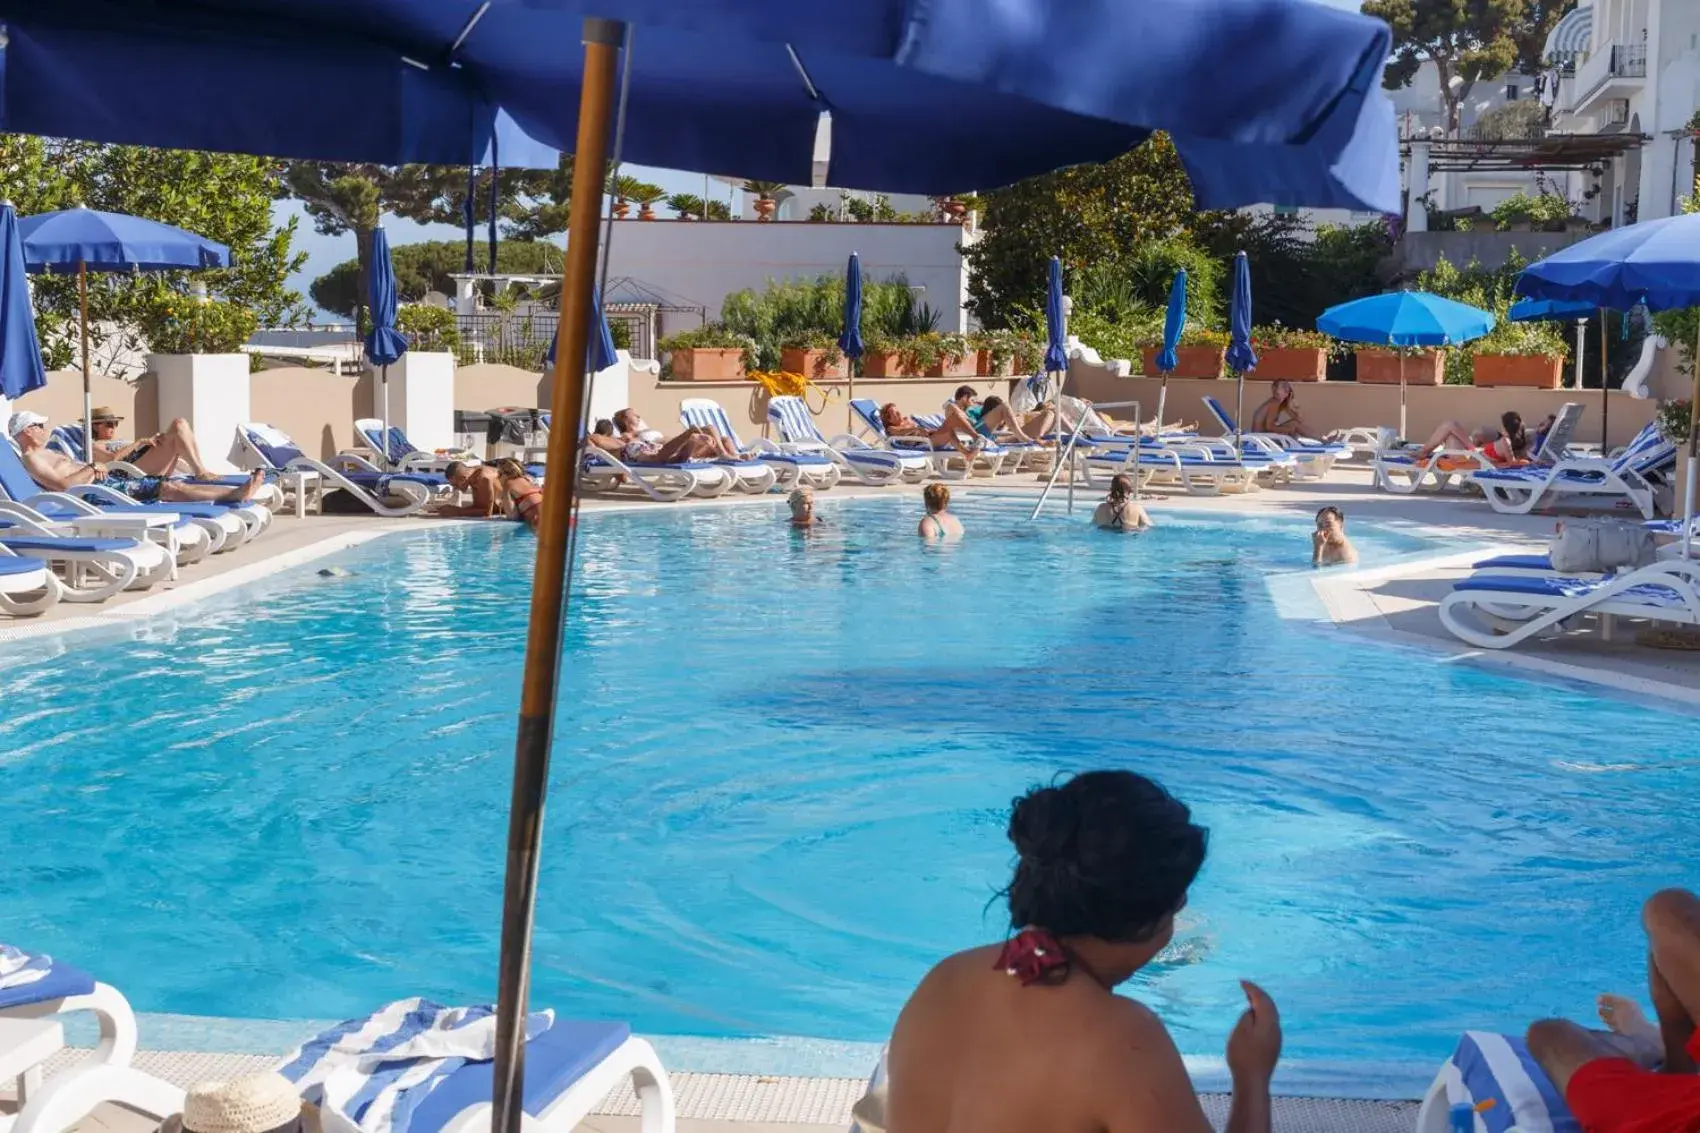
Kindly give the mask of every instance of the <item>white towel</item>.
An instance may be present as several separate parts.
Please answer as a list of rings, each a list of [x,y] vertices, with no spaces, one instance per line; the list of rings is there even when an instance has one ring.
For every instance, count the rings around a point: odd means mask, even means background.
[[[46,977],[51,972],[52,960],[48,955],[27,953],[12,946],[0,943],[0,990],[6,990],[36,982]]]
[[[407,1127],[414,1109],[428,1094],[467,1062],[490,1061],[495,1055],[496,1015],[489,1006],[448,1008],[417,997],[392,1003],[364,1019],[346,1022],[310,1040],[284,1059],[278,1070],[298,1087],[304,1099],[319,1106],[324,1133],[387,1133]],[[527,1016],[526,1037],[528,1042],[553,1026],[552,1010]]]

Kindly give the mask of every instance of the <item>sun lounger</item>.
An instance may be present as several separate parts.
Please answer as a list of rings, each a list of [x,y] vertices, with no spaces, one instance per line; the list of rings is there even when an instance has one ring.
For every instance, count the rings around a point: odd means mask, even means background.
[[[1234,419],[1222,402],[1214,396],[1205,396],[1203,402],[1223,432],[1222,441],[1239,435],[1249,451],[1277,451],[1287,453],[1296,463],[1294,474],[1301,478],[1320,478],[1329,472],[1336,461],[1350,455],[1352,450],[1344,444],[1263,432],[1248,432],[1237,434]]]
[[[176,563],[187,564],[223,549],[233,534],[246,538],[246,524],[242,518],[218,508],[199,513],[191,504],[180,510],[174,506],[137,504],[124,497],[122,503],[111,503],[103,496],[92,500],[74,492],[45,492],[34,480],[10,440],[0,441],[0,518],[18,521],[35,533],[94,537],[143,535],[164,545]]]
[[[606,451],[587,445],[581,451],[580,488],[585,491],[613,493],[628,485],[636,487],[656,502],[673,502],[688,496],[711,498],[723,495],[735,486],[734,476],[725,468],[713,462],[687,462],[668,464],[629,463]]]
[[[1216,495],[1257,490],[1258,473],[1269,467],[1268,463],[1232,457],[1231,453],[1219,457],[1210,447],[1202,445],[1163,445],[1145,443],[1076,455],[1088,488],[1105,489],[1117,474],[1133,475],[1137,466],[1142,489],[1146,484],[1175,486],[1192,495]]]
[[[1420,456],[1418,450],[1379,449],[1372,453],[1371,463],[1374,486],[1384,491],[1408,495],[1421,491],[1426,483],[1436,491],[1444,490],[1456,478],[1461,484],[1472,471],[1492,471],[1495,467],[1489,459],[1478,451],[1441,448],[1425,457]]]
[[[88,462],[82,425],[68,424],[53,428],[48,447],[80,462]],[[179,461],[178,470],[171,473],[169,478],[189,483],[238,488],[245,486],[249,478],[245,475],[221,475],[197,477],[188,473]],[[252,497],[251,504],[257,507],[282,507],[284,493],[276,483],[268,481]],[[151,475],[130,462],[114,460],[102,463],[102,467],[109,472],[119,472],[135,477]],[[248,517],[261,519],[260,531],[269,522],[270,513],[269,509],[263,517]]]
[[[156,544],[135,539],[72,537],[42,534],[26,530],[16,521],[0,515],[0,547],[13,554],[34,557],[50,564],[63,576],[63,600],[74,602],[97,602],[127,589],[146,589],[171,577],[173,563],[167,552]]]
[[[891,448],[876,447],[856,437],[845,434],[828,441],[821,433],[806,405],[798,396],[782,395],[769,399],[768,416],[778,435],[781,449],[786,452],[829,458],[864,484],[920,483],[935,471],[931,453],[897,451]]]
[[[1450,1133],[1449,1110],[1457,1104],[1476,1106],[1491,1102],[1479,1115],[1492,1131],[1515,1129],[1536,1133],[1583,1133],[1557,1088],[1536,1063],[1521,1038],[1482,1032],[1466,1032],[1423,1098],[1416,1122],[1416,1133]]]
[[[45,562],[35,558],[17,555],[0,545],[0,611],[14,617],[36,616],[56,604],[62,595],[62,587]]]
[[[28,1070],[21,1080],[25,1095],[7,1133],[65,1133],[104,1103],[116,1103],[158,1121],[181,1110],[184,1099],[183,1090],[130,1066],[139,1042],[135,1016],[122,994],[79,969],[40,954],[30,955],[0,944],[0,1019],[52,1019],[78,1012],[93,1013],[99,1024],[100,1041],[91,1056],[44,1079],[39,1065]]]
[[[283,1060],[279,1072],[301,1090],[303,1098],[320,1106],[326,1133],[348,1133],[355,1128],[372,1133],[489,1133],[493,1077],[494,1015],[490,1007],[449,1008],[414,998],[394,1003],[367,1017],[346,1022],[312,1039]],[[630,1081],[641,1104],[643,1133],[674,1133],[674,1103],[669,1079],[653,1048],[623,1024],[555,1019],[551,1013],[537,1013],[526,1019],[524,1126],[540,1133],[571,1133],[621,1082]],[[405,1064],[405,1078],[393,1072]]]
[[[373,418],[355,419],[354,426],[357,437],[364,442],[364,447],[339,453],[339,457],[357,459],[363,471],[399,473],[406,472],[441,474],[450,464],[458,461],[470,464],[483,463],[473,456],[446,456],[420,449],[414,445],[400,426],[390,425],[385,443],[383,421]],[[543,464],[525,464],[527,475],[542,484],[547,470]]]
[[[326,490],[342,490],[378,515],[393,517],[415,515],[437,499],[453,492],[441,475],[411,472],[390,473],[350,463],[348,457],[339,458],[341,468],[307,457],[288,435],[264,423],[245,423],[237,427],[237,448],[244,466],[297,475],[294,486],[297,493],[315,492],[321,500]]]
[[[1439,608],[1440,619],[1450,632],[1471,645],[1494,649],[1507,648],[1587,614],[1631,618],[1685,626],[1700,626],[1700,563],[1690,560],[1664,561],[1603,578],[1557,577],[1526,573],[1478,574],[1456,583]],[[1494,609],[1506,607],[1526,611],[1530,616],[1513,621],[1494,615]]]
[[[1578,496],[1625,502],[1637,509],[1645,520],[1654,516],[1655,479],[1674,468],[1679,448],[1660,434],[1655,423],[1645,427],[1622,453],[1612,459],[1566,456],[1549,464],[1473,472],[1469,479],[1482,489],[1494,510],[1509,514],[1526,514],[1544,503],[1575,503]]]
[[[732,444],[749,459],[760,461],[771,469],[778,488],[785,492],[802,484],[820,490],[828,490],[837,484],[842,476],[839,465],[828,456],[798,452],[788,453],[767,438],[759,438],[747,445],[740,439],[723,407],[716,400],[705,398],[688,398],[681,401],[680,418],[683,424],[712,430]]]
[[[1001,452],[976,462],[972,456],[955,447],[936,449],[926,437],[891,437],[879,415],[878,406],[870,399],[855,399],[850,402],[851,411],[862,426],[860,432],[868,432],[875,440],[871,446],[859,436],[836,438],[834,444],[850,441],[859,446],[895,453],[912,460],[917,457],[925,457],[926,467],[918,475],[912,468],[903,478],[913,482],[933,474],[942,479],[964,479],[975,472],[977,467],[987,475],[993,474],[1002,464]],[[916,417],[917,425],[923,418]]]

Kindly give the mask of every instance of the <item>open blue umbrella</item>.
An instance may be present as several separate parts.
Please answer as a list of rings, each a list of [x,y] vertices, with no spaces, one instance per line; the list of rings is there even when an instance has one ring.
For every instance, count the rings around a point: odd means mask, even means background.
[[[1517,295],[1537,299],[1585,302],[1598,307],[1625,311],[1638,304],[1653,312],[1700,306],[1700,214],[1688,214],[1637,223],[1593,236],[1525,268],[1513,288]],[[1696,464],[1700,462],[1700,365],[1695,366],[1688,444],[1690,458],[1685,476],[1684,555],[1688,554],[1696,505]],[[1604,316],[1602,312],[1602,360],[1604,355]],[[1700,341],[1696,342],[1696,357],[1700,359]]]
[[[1245,373],[1257,367],[1258,360],[1251,343],[1252,321],[1252,300],[1248,258],[1244,251],[1236,253],[1230,308],[1230,343],[1226,353],[1226,363],[1237,373],[1236,432],[1236,450],[1240,449],[1244,416],[1243,398]]]
[[[1156,423],[1158,434],[1162,433],[1166,403],[1167,378],[1178,365],[1178,346],[1184,333],[1187,313],[1187,272],[1180,268],[1172,279],[1165,316],[1163,343],[1154,361],[1162,377]]]
[[[11,399],[46,386],[46,379],[33,314],[17,220],[11,204],[0,205],[0,396]]]
[[[848,261],[845,279],[845,293],[843,309],[843,328],[838,340],[839,349],[846,356],[848,378],[847,428],[851,433],[855,433],[854,412],[848,408],[848,402],[855,399],[855,362],[863,354],[864,346],[860,328],[861,324],[863,300],[862,274],[858,254],[852,251]]]
[[[1489,334],[1496,322],[1490,312],[1430,293],[1403,291],[1380,294],[1340,304],[1326,310],[1317,320],[1318,329],[1344,341],[1401,348],[1455,346]],[[1407,424],[1406,400],[1407,387],[1401,355],[1400,394],[1400,436],[1404,437]]]
[[[85,437],[92,437],[92,387],[88,325],[87,272],[121,272],[187,270],[229,267],[229,249],[224,245],[188,231],[145,218],[78,207],[21,218],[18,225],[27,270],[40,273],[77,272],[80,310]]]
[[[1598,309],[1594,304],[1573,300],[1523,298],[1512,304],[1507,313],[1507,318],[1514,322],[1577,320],[1574,367],[1575,383],[1578,389],[1583,387],[1585,335],[1586,322]],[[1605,407],[1605,378],[1602,372],[1602,406]],[[1602,313],[1602,361],[1604,361],[1604,317]],[[1602,429],[1607,417],[1602,411]]]
[[[390,423],[386,368],[406,354],[409,344],[407,337],[397,329],[398,290],[386,234],[381,225],[372,233],[368,267],[368,292],[370,327],[364,341],[367,362],[380,368],[379,405],[385,447],[390,445]],[[388,464],[391,454],[385,451],[379,455],[384,464]]]

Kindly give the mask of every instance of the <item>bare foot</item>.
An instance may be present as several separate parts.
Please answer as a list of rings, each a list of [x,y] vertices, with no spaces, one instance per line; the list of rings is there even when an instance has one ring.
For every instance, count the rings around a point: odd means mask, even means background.
[[[249,482],[240,489],[237,499],[244,502],[249,501],[264,483],[265,475],[263,470],[255,469],[250,473]]]
[[[1634,1058],[1645,1065],[1652,1066],[1663,1060],[1663,1044],[1660,1032],[1646,1017],[1638,1005],[1627,997],[1608,993],[1598,996],[1597,1007],[1599,1016],[1612,1032],[1625,1040],[1634,1052]]]

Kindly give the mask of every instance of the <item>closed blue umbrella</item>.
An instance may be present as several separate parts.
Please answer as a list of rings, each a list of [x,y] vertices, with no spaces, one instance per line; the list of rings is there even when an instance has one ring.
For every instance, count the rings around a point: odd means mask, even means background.
[[[1601,233],[1524,268],[1515,285],[1515,294],[1529,298],[1585,302],[1602,308],[1602,364],[1604,357],[1604,308],[1625,311],[1638,304],[1652,312],[1700,306],[1700,214],[1688,214],[1642,222]],[[1685,478],[1684,555],[1688,554],[1696,505],[1696,464],[1700,464],[1700,365],[1696,365],[1689,436],[1689,460]]]
[[[405,354],[410,342],[396,327],[398,308],[398,290],[385,231],[380,226],[372,233],[368,267],[368,299],[371,324],[364,341],[367,362],[380,368],[379,402],[383,441],[386,449],[390,447],[389,434],[390,423],[387,384],[387,367]],[[387,451],[379,454],[384,465],[389,462],[391,454]]]
[[[0,397],[17,398],[47,384],[34,320],[17,220],[11,204],[0,205],[0,269]]]
[[[597,373],[617,364],[617,350],[601,299],[599,288],[593,288],[592,299],[594,313],[593,334],[591,338],[587,360],[587,372]],[[558,319],[556,333],[544,356],[544,368],[549,371],[554,366],[559,339],[560,323]]]
[[[1066,329],[1064,317],[1062,272],[1059,258],[1054,256],[1049,260],[1047,281],[1046,314],[1047,342],[1043,358],[1044,369],[1051,374],[1065,374],[1068,368],[1068,360],[1066,350]]]
[[[1155,359],[1155,363],[1162,376],[1156,424],[1159,437],[1162,433],[1166,403],[1166,391],[1168,375],[1178,366],[1177,350],[1184,332],[1187,314],[1187,272],[1180,268],[1172,279],[1165,316],[1163,344]]]
[[[847,403],[855,398],[855,362],[863,355],[864,347],[861,331],[863,296],[862,275],[858,253],[852,252],[847,263],[843,312],[843,328],[838,340],[839,349],[847,358],[848,394]],[[847,428],[851,433],[855,433],[854,412],[847,406]]]
[[[1258,360],[1251,342],[1252,320],[1252,302],[1248,257],[1242,250],[1236,254],[1230,308],[1230,343],[1226,353],[1226,363],[1237,373],[1236,432],[1236,450],[1240,449],[1244,416],[1243,398],[1245,373],[1257,367]]]
[[[229,267],[229,249],[224,245],[188,231],[145,218],[79,207],[25,217],[17,223],[27,270],[35,273],[78,272],[84,399],[84,436],[92,437],[92,387],[88,325],[87,273],[182,270]]]
[[[1344,341],[1404,348],[1456,346],[1488,334],[1496,323],[1491,312],[1426,292],[1401,291],[1381,294],[1340,304],[1326,310],[1317,320],[1318,329]],[[1406,404],[1407,386],[1401,357],[1400,394],[1400,436],[1405,436],[1407,421]]]

